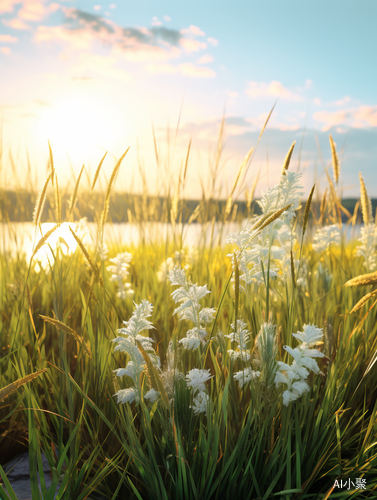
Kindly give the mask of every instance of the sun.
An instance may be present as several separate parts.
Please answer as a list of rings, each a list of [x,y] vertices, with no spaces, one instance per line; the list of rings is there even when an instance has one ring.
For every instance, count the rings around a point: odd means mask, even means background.
[[[99,99],[92,95],[82,92],[62,99],[54,105],[43,110],[40,116],[37,134],[50,142],[54,152],[66,153],[74,162],[85,163],[90,155],[97,152],[99,148],[109,150],[119,137],[126,134],[125,124],[113,106]]]

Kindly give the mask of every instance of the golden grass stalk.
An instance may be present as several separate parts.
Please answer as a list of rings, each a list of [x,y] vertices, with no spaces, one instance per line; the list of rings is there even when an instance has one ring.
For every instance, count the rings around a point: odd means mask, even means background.
[[[282,171],[282,175],[285,175],[286,170],[288,170],[291,158],[296,141],[294,141],[291,146],[288,152],[283,165]]]
[[[334,179],[336,183],[338,183],[339,175],[339,165],[338,156],[336,151],[335,144],[331,135],[329,136],[332,155],[332,160]]]
[[[60,226],[61,222],[61,202],[59,190],[58,185],[58,179],[56,173],[55,174],[56,182],[54,187],[55,195],[55,202],[56,216],[57,222]]]
[[[44,205],[46,200],[47,188],[52,174],[50,173],[47,178],[43,187],[38,197],[35,207],[33,217],[33,223],[37,226],[39,225],[43,211]]]
[[[361,299],[359,300],[355,306],[351,309],[350,314],[357,311],[371,298],[377,295],[377,289],[367,294]]]
[[[345,287],[358,286],[364,286],[368,285],[375,284],[377,283],[377,271],[375,271],[375,272],[358,276],[348,281],[344,284]]]
[[[111,189],[113,183],[122,161],[128,152],[130,148],[128,148],[118,161],[114,168],[109,181],[105,199],[104,207],[103,211],[101,215],[100,224],[100,234],[102,231],[105,223],[107,219],[109,208]]]
[[[280,209],[275,212],[269,217],[265,220],[263,224],[259,227],[258,231],[260,232],[261,231],[270,224],[280,217],[287,209],[293,205],[291,204],[288,205]]]
[[[77,198],[78,189],[82,174],[84,169],[84,165],[83,165],[79,175],[76,182],[74,191],[70,201],[69,214],[69,218],[72,216],[74,208]]]
[[[8,396],[17,389],[17,388],[26,383],[33,380],[41,374],[47,371],[47,368],[46,368],[26,376],[13,382],[0,390],[0,402],[1,402]]]
[[[309,195],[308,199],[306,203],[303,220],[303,236],[304,236],[306,229],[310,213],[310,210],[312,199],[316,184],[314,184]]]
[[[101,160],[96,170],[94,178],[92,184],[91,189],[93,192],[93,190],[98,178],[102,165],[107,154],[107,151]]]
[[[51,146],[49,141],[48,140],[49,152],[49,163],[51,171],[51,180],[53,187],[54,185],[54,177],[55,171],[53,157]]]
[[[186,157],[184,173],[183,180],[183,184],[185,183],[187,172],[188,163],[189,157],[191,146],[191,138],[189,144]]]
[[[198,204],[191,215],[188,221],[188,224],[191,224],[198,216],[201,210],[201,206],[202,205]]]
[[[291,275],[293,286],[296,287],[296,281],[295,270],[293,254],[292,249],[290,252],[291,274]]]
[[[47,240],[59,226],[59,224],[56,224],[53,228],[46,233],[45,234],[39,241],[36,246],[31,257],[32,260],[33,258]]]
[[[26,285],[25,290],[25,292],[27,299],[29,307],[29,309],[32,309],[32,300],[29,287],[27,286],[29,285]]]
[[[255,147],[251,147],[251,148],[245,156],[241,164],[236,178],[234,183],[230,194],[227,201],[225,212],[225,219],[227,218],[231,211],[232,207],[233,196],[236,188],[241,177],[245,171],[247,164],[249,161]]]
[[[239,278],[239,266],[238,262],[235,251],[234,253],[234,261],[235,271],[234,269],[235,275],[235,331],[237,331],[237,322],[238,318],[239,302],[240,287]]]
[[[136,342],[137,346],[145,361],[147,369],[147,375],[151,388],[160,393],[162,400],[164,404],[169,411],[170,408],[169,401],[163,384],[157,370],[153,364],[149,356],[144,349],[141,344],[137,339]]]
[[[264,124],[260,133],[260,135],[258,139],[258,143],[259,142],[263,134],[265,129],[266,129],[268,122],[271,116],[276,105],[277,101],[276,100]]]
[[[84,245],[80,239],[72,229],[69,225],[69,228],[73,236],[78,244],[84,255],[88,263],[92,269],[98,282],[99,282],[101,286],[105,286],[104,285],[103,281],[100,275],[98,266],[94,263],[86,249]]]
[[[327,201],[327,186],[325,190],[325,191],[322,197],[320,208],[320,220],[322,220],[324,215]]]
[[[75,339],[78,342],[82,345],[85,351],[91,359],[91,352],[89,346],[85,343],[84,339],[77,334],[78,333],[63,323],[53,318],[47,317],[48,316],[39,315],[44,321],[50,323],[55,326],[57,330],[62,330],[72,335]]]
[[[367,192],[363,178],[361,174],[361,172],[359,172],[360,185],[361,197],[361,204],[363,220],[365,225],[369,224],[372,220],[372,206],[369,198]]]

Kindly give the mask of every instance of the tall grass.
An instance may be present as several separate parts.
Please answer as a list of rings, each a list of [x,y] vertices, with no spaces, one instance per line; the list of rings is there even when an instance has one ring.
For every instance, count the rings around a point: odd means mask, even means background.
[[[376,493],[377,384],[375,374],[377,341],[376,302],[371,306],[375,274],[349,281],[372,270],[362,251],[355,254],[355,241],[347,245],[341,227],[342,202],[329,176],[329,197],[323,196],[319,213],[308,203],[303,215],[289,198],[268,206],[260,217],[253,217],[250,208],[256,185],[245,193],[249,211],[248,233],[237,233],[226,247],[200,244],[195,259],[183,245],[184,223],[180,215],[185,205],[181,194],[189,163],[190,144],[179,179],[167,181],[165,210],[173,234],[166,240],[109,248],[107,257],[102,251],[103,229],[111,202],[111,186],[125,156],[117,162],[104,195],[103,211],[95,211],[99,229],[94,247],[90,247],[72,223],[82,170],[75,184],[66,218],[77,244],[76,252],[63,254],[64,242],[52,250],[48,267],[35,270],[35,255],[28,263],[22,253],[0,255],[0,391],[0,441],[0,462],[3,466],[24,448],[29,451],[33,498],[52,499],[59,483],[59,498],[82,499],[102,494],[107,498],[163,499],[278,498],[372,498]],[[323,331],[323,344],[318,344],[318,374],[312,372],[307,379],[308,388],[294,401],[284,405],[281,387],[275,381],[278,363],[292,364],[291,352],[299,345],[294,336],[310,323]],[[252,149],[242,162],[223,212],[207,213],[203,220],[221,220],[223,229],[237,209],[235,193],[243,190],[246,171],[253,154]],[[55,211],[51,215],[59,231],[62,208],[51,148],[49,177],[36,204],[34,223],[39,224],[50,179]],[[111,280],[110,261],[123,251],[133,256],[123,275],[134,291],[133,297],[120,294],[116,281]],[[222,146],[222,126],[213,168],[212,191],[204,197],[188,223],[211,209],[208,200],[214,197]],[[129,331],[141,320],[132,355],[113,348],[125,321]],[[357,244],[359,249],[372,241],[368,252],[376,252],[366,189],[363,181],[361,187],[364,222],[373,238]],[[117,377],[114,370],[122,370],[131,359],[140,360],[141,375]],[[304,240],[307,226],[320,229],[323,223],[334,226],[312,243]],[[41,457],[43,451],[52,469],[53,485],[48,489],[44,486]],[[133,387],[140,391],[138,398],[120,404],[113,396]],[[131,216],[144,232],[142,211],[146,211],[147,191],[141,206],[134,206]],[[366,490],[337,488],[340,481],[366,479]],[[133,315],[143,300],[152,303],[150,321]],[[339,183],[340,167],[333,141],[330,137],[335,181]],[[0,498],[14,498],[2,467],[0,473],[8,495],[0,485]],[[293,143],[284,162],[282,176],[288,179]],[[39,231],[35,249],[45,247],[47,239]],[[183,348],[190,330],[196,349]],[[293,225],[303,226],[298,242],[293,238]],[[265,241],[264,257],[252,254]],[[92,182],[93,187],[101,174],[102,159]],[[205,380],[195,388],[194,378],[201,376]],[[279,232],[285,222],[286,241]],[[155,142],[156,162],[162,162]],[[287,246],[286,261],[279,253]],[[291,222],[283,218],[297,211]],[[312,199],[314,190],[303,195]],[[39,493],[37,475],[42,479]]]

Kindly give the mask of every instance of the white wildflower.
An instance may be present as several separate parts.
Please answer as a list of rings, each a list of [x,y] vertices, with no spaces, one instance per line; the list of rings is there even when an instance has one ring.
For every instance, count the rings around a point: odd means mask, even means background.
[[[133,295],[134,291],[130,287],[132,286],[128,283],[124,283],[128,275],[128,269],[133,256],[129,253],[119,253],[115,258],[109,259],[114,265],[107,266],[107,270],[112,273],[113,273],[109,280],[118,283],[118,289],[117,296],[122,299]]]
[[[294,349],[289,346],[284,346],[284,348],[294,359],[291,366],[278,360],[278,370],[275,377],[275,383],[277,387],[282,384],[287,385],[287,389],[283,393],[283,404],[286,406],[297,399],[310,390],[309,386],[306,381],[310,370],[317,374],[319,373],[319,368],[317,362],[312,358],[324,357],[323,353],[316,349],[310,349],[315,345],[320,343],[323,336],[323,330],[311,324],[303,326],[303,332],[298,332],[292,335],[299,340],[300,345]]]
[[[208,393],[200,391],[194,398],[193,401],[194,404],[189,408],[192,408],[195,414],[206,413],[207,411],[207,406],[209,399]]]
[[[176,303],[182,303],[179,307],[174,310],[173,314],[178,314],[179,320],[188,320],[194,323],[195,327],[188,331],[186,338],[180,340],[184,347],[190,349],[194,349],[199,348],[200,344],[205,345],[207,333],[204,326],[211,322],[216,311],[212,308],[201,308],[199,301],[211,292],[207,289],[207,285],[203,286],[193,285],[186,279],[185,271],[176,266],[169,273],[169,279],[172,285],[179,285],[180,287],[172,292],[172,297]]]
[[[291,207],[272,223],[263,229],[257,238],[246,228],[238,233],[233,233],[227,237],[227,243],[236,243],[239,249],[235,252],[240,272],[240,281],[244,281],[246,285],[250,284],[254,281],[258,283],[267,282],[268,259],[271,259],[269,275],[270,279],[277,278],[284,259],[290,258],[290,251],[296,241],[291,228],[291,222],[299,205],[299,199],[303,194],[302,187],[300,183],[301,174],[287,172],[281,178],[280,183],[264,193],[259,203],[263,215],[278,210],[291,203]],[[233,270],[235,267],[234,254],[228,254],[233,260]],[[274,245],[275,240],[280,246]],[[244,290],[241,284],[239,289]]]
[[[205,384],[209,379],[213,377],[210,373],[210,370],[199,369],[193,368],[185,377],[188,388],[189,386],[194,392],[194,394],[197,390],[201,391],[205,391]]]
[[[126,375],[132,378],[135,388],[126,389],[117,393],[118,397],[118,402],[131,402],[134,400],[138,403],[140,399],[140,385],[139,387],[140,376],[145,367],[145,361],[136,343],[137,339],[149,356],[153,364],[160,369],[160,360],[152,347],[153,339],[139,335],[144,330],[154,328],[150,321],[145,319],[152,315],[153,307],[147,300],[143,300],[139,305],[135,304],[135,309],[133,314],[129,321],[123,321],[126,327],[118,330],[123,336],[117,338],[112,340],[118,344],[113,351],[119,350],[127,353],[131,358],[126,367],[114,370],[118,377]]]
[[[365,261],[365,265],[368,272],[372,272],[376,270],[377,266],[377,255],[376,251],[377,245],[377,229],[374,223],[370,223],[365,225],[361,229],[361,235],[358,240],[361,244],[356,251],[356,255],[364,257]]]
[[[251,367],[246,367],[245,370],[234,373],[234,379],[238,381],[239,383],[239,387],[242,388],[244,384],[246,384],[252,380],[257,378],[260,376],[260,372],[252,370]]]
[[[144,395],[145,400],[146,399],[148,399],[153,403],[157,400],[160,394],[160,393],[152,388]]]
[[[323,252],[327,250],[331,246],[329,245],[340,244],[340,230],[338,226],[334,224],[335,225],[326,226],[317,230],[314,239],[313,249],[318,252]]]

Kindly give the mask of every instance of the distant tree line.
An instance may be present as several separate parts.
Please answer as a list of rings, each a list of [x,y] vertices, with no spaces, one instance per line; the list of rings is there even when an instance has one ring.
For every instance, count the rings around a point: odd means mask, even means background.
[[[135,194],[127,194],[113,193],[111,196],[108,220],[114,223],[125,222],[157,221],[166,222],[202,222],[226,220],[239,221],[254,214],[262,214],[256,199],[248,205],[245,201],[234,201],[229,205],[226,200],[203,199],[199,200],[180,200],[155,196],[146,196]],[[25,191],[0,190],[0,222],[31,222],[37,197],[35,194]],[[99,219],[104,203],[104,195],[100,193],[93,193],[85,192],[80,194],[76,204],[74,215],[75,221],[86,216],[90,223]],[[42,217],[42,222],[55,222],[54,193],[48,193]],[[352,216],[358,199],[354,198],[342,199],[342,205]],[[64,194],[61,199],[62,215],[63,220],[68,213],[70,195]],[[314,202],[312,208],[318,219],[320,208],[319,203]],[[371,200],[374,214],[377,206],[377,199]],[[342,218],[344,222],[348,219],[347,214],[342,211]],[[361,221],[361,213],[359,208],[357,221]],[[301,211],[305,206],[305,202],[301,201]]]

